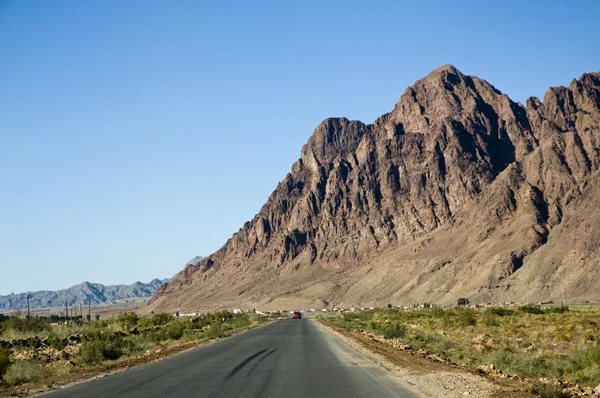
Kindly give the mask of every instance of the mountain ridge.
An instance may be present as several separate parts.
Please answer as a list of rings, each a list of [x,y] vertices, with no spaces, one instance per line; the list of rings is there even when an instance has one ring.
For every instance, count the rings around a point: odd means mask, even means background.
[[[256,216],[229,239],[223,247],[197,264],[190,264],[169,283],[160,288],[146,310],[174,308],[215,308],[246,303],[251,306],[384,304],[386,299],[452,302],[455,295],[470,296],[492,288],[497,296],[502,289],[521,295],[525,279],[534,286],[545,279],[554,281],[557,270],[542,265],[535,252],[553,249],[558,262],[562,245],[551,235],[556,226],[564,226],[564,215],[578,212],[570,204],[577,198],[588,197],[582,187],[593,191],[600,158],[600,73],[586,73],[566,87],[550,87],[542,101],[531,96],[523,107],[484,80],[463,74],[451,65],[444,65],[406,89],[392,110],[368,124],[343,118],[328,118],[320,124],[303,147],[299,158]],[[581,295],[576,287],[584,285],[581,274],[566,290],[585,299],[593,293],[589,288]],[[531,290],[536,297],[556,293],[556,286],[546,289],[547,283]],[[581,259],[596,279],[598,273],[592,256]],[[445,242],[441,247],[428,248],[427,241]],[[585,247],[597,247],[595,240]],[[448,286],[448,280],[455,280],[455,286]],[[471,252],[476,246],[482,255]],[[368,284],[376,279],[381,286]],[[459,243],[453,238],[464,235]]]
[[[43,291],[27,292],[0,296],[0,310],[18,310],[27,309],[27,296],[30,295],[29,305],[31,309],[63,307],[66,302],[69,306],[83,304],[99,305],[122,299],[152,296],[162,284],[170,280],[170,278],[161,279],[155,278],[148,283],[144,283],[137,281],[131,284],[107,285],[86,281],[68,288],[54,291]]]

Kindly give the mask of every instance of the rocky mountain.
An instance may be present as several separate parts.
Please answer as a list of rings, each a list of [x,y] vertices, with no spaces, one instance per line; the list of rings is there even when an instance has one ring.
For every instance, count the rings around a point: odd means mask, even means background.
[[[145,310],[201,310],[236,307],[277,308],[302,308],[320,306],[363,306],[427,301],[442,304],[455,303],[458,296],[483,300],[526,301],[558,299],[563,289],[568,300],[596,299],[596,287],[600,285],[599,247],[600,243],[599,171],[600,157],[600,73],[586,73],[566,87],[550,88],[542,100],[531,96],[524,105],[514,102],[485,80],[465,75],[450,65],[444,65],[406,89],[393,109],[370,124],[339,118],[326,119],[314,131],[288,175],[280,182],[258,214],[231,237],[221,249],[196,264],[189,264],[170,283],[163,285]]]
[[[196,256],[190,260],[186,263],[186,266],[190,266],[190,265],[194,266],[201,262],[205,257],[200,256]]]
[[[10,310],[27,309],[27,295],[30,295],[30,309],[44,308],[64,307],[67,302],[69,306],[82,304],[86,305],[89,303],[96,305],[108,303],[122,299],[144,297],[149,297],[153,295],[162,284],[166,283],[170,279],[155,279],[148,283],[136,282],[130,285],[104,285],[96,283],[84,282],[66,289],[55,291],[44,291],[30,292],[0,296],[0,310]]]

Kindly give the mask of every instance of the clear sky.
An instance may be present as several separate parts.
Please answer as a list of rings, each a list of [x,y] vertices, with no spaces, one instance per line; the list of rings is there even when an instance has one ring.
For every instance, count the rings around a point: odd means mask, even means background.
[[[322,119],[336,115],[369,122],[392,108],[406,87],[440,65],[451,63],[467,74],[484,78],[521,103],[530,95],[542,96],[549,85],[566,85],[584,72],[600,70],[600,1],[420,1],[154,1],[0,1],[0,294],[33,290],[64,288],[85,280],[109,284],[173,276],[193,256],[211,254],[256,213],[298,157],[302,146]]]

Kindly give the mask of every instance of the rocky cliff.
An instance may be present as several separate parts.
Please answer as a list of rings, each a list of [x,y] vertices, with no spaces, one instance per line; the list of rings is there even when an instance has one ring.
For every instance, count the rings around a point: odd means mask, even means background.
[[[550,88],[542,100],[532,97],[524,105],[516,103],[489,83],[446,64],[406,89],[393,110],[368,124],[341,118],[328,118],[317,127],[289,174],[280,182],[259,213],[214,254],[197,263],[190,264],[169,283],[161,287],[146,310],[197,310],[234,307],[282,308],[343,305],[360,306],[427,300],[449,305],[458,297],[503,298],[512,300],[556,298],[561,280],[568,297],[579,300],[594,298],[600,275],[596,253],[600,240],[595,224],[600,215],[597,204],[600,126],[600,73],[585,74],[566,87]]]

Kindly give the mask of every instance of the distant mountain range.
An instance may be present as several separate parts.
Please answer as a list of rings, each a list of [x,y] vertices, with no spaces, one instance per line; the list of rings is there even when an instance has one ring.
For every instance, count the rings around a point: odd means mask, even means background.
[[[81,304],[88,304],[97,305],[109,303],[117,300],[130,298],[149,297],[153,295],[161,285],[170,280],[170,278],[162,279],[155,278],[148,283],[136,282],[129,285],[122,284],[118,285],[105,285],[97,283],[84,282],[66,289],[55,291],[45,291],[29,292],[0,296],[0,310],[12,310],[27,309],[27,295],[30,295],[30,309],[36,309],[43,308],[64,307],[66,302],[69,306]]]

